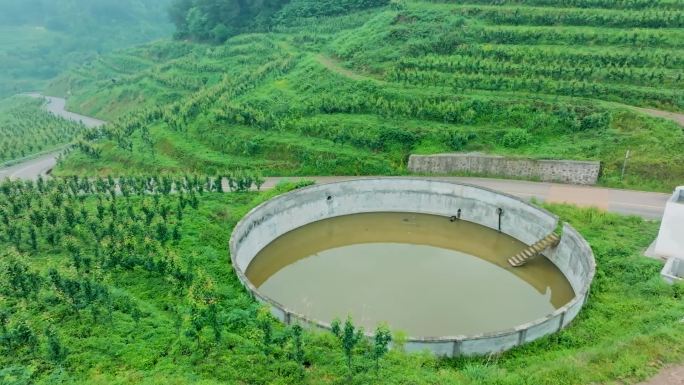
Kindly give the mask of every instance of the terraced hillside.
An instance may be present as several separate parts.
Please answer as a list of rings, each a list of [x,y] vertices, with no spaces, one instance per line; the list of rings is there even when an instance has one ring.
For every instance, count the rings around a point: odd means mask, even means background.
[[[308,0],[295,0],[273,16],[268,27],[254,28],[252,33],[235,36],[220,46],[168,40],[103,57],[61,77],[49,89],[54,94],[71,94],[70,105],[74,110],[117,121],[103,133],[102,157],[94,161],[83,154],[75,154],[58,171],[67,175],[77,168],[92,173],[129,170],[180,170],[216,172],[238,168],[258,168],[269,174],[376,174],[403,173],[408,154],[453,151],[475,151],[543,158],[598,159],[604,163],[603,184],[667,190],[684,178],[676,150],[684,145],[683,128],[672,121],[654,118],[631,108],[635,106],[674,111],[684,111],[684,12],[678,0],[603,1],[599,0],[520,0],[444,2],[432,1],[393,1],[386,6],[332,15]],[[625,180],[619,176],[626,150],[632,153]]]

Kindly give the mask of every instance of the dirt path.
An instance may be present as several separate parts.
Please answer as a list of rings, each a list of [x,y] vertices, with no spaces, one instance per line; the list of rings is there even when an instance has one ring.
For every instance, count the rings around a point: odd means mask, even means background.
[[[318,54],[315,59],[322,65],[332,72],[336,73],[343,76],[353,80],[369,80],[377,82],[381,82],[380,80],[360,74],[348,69],[343,67],[334,59],[324,55]]]
[[[677,123],[684,128],[684,114],[665,111],[654,109],[635,107],[631,107],[635,110],[654,117],[658,117],[666,119],[673,121]]]
[[[664,369],[658,374],[656,376],[645,382],[640,383],[639,385],[684,385],[684,365],[679,365],[681,366],[669,367]]]

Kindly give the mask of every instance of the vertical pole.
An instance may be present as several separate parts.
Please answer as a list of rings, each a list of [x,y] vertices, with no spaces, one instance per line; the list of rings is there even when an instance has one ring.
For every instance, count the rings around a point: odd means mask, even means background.
[[[624,178],[625,173],[627,164],[630,154],[630,150],[627,150],[623,164],[621,175],[621,180],[625,179]]]
[[[498,231],[501,232],[501,228],[502,228],[501,224],[502,220],[503,210],[502,208],[498,208],[497,210],[498,216]]]

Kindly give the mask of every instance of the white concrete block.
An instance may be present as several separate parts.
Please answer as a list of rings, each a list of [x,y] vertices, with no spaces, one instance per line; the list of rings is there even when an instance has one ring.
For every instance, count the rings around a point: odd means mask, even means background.
[[[684,259],[674,258],[670,258],[666,264],[661,272],[661,276],[669,283],[673,284],[684,280]]]
[[[667,203],[656,245],[655,252],[659,255],[670,258],[677,257],[684,260],[684,185],[676,189],[671,198]]]

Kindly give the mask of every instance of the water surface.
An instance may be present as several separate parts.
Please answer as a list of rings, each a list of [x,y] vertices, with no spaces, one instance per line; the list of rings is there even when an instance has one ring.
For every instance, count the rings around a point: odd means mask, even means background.
[[[538,258],[522,268],[511,268],[505,260],[525,248],[524,244],[505,234],[465,221],[450,222],[448,218],[430,215],[399,213],[369,213],[332,218],[308,225],[283,235],[261,251],[247,269],[247,276],[263,293],[293,311],[326,322],[351,315],[356,323],[372,331],[379,323],[386,322],[395,330],[402,330],[415,337],[468,335],[504,330],[543,317],[572,300],[574,293],[568,281],[547,258]]]

